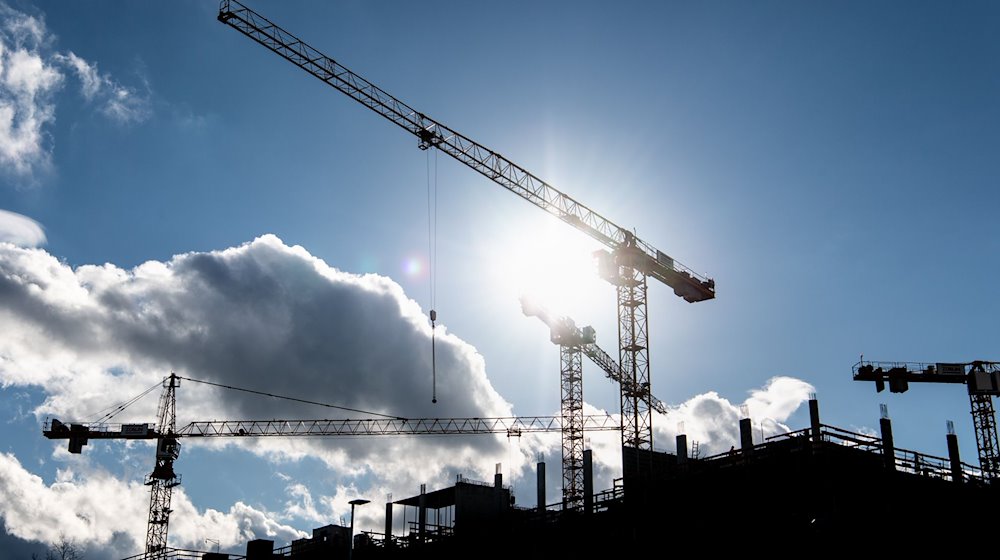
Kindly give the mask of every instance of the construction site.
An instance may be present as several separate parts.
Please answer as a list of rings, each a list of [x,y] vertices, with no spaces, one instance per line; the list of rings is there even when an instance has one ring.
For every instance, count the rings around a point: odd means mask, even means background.
[[[510,160],[411,107],[240,2],[222,0],[217,20],[412,135],[419,149],[440,152],[482,176],[474,179],[494,183],[606,247],[595,255],[600,276],[615,287],[618,330],[613,349],[598,346],[595,331],[526,297],[521,302],[523,315],[541,320],[559,354],[560,415],[481,418],[414,418],[386,415],[332,419],[249,419],[198,421],[178,425],[176,394],[182,381],[303,402],[311,401],[175,375],[164,376],[156,418],[146,423],[115,423],[114,413],[94,423],[52,418],[44,425],[44,437],[66,441],[73,455],[103,440],[155,441],[153,467],[144,481],[150,492],[145,549],[126,560],[214,560],[588,557],[607,554],[744,552],[765,540],[777,541],[792,550],[861,539],[879,552],[945,544],[993,529],[992,500],[999,498],[1000,451],[993,399],[1000,394],[1000,362],[928,363],[858,361],[844,366],[843,383],[863,382],[879,392],[906,393],[913,383],[963,385],[968,394],[978,457],[960,457],[958,437],[952,428],[940,434],[949,456],[936,456],[896,446],[889,412],[883,408],[878,434],[860,433],[822,421],[818,397],[808,400],[809,424],[785,433],[756,438],[749,413],[730,429],[739,433],[739,446],[708,457],[682,432],[671,442],[653,441],[652,413],[667,414],[668,406],[654,395],[650,380],[647,296],[665,284],[667,294],[693,304],[716,298],[716,281],[697,272]],[[182,483],[181,443],[207,439],[252,438],[520,435],[530,433],[559,433],[562,457],[555,464],[539,461],[535,467],[537,495],[516,497],[498,467],[493,481],[458,477],[450,487],[424,487],[410,496],[373,503],[366,499],[351,501],[350,523],[314,527],[311,536],[286,543],[264,538],[248,541],[241,552],[185,550],[168,545],[172,491]],[[586,434],[597,431],[620,433],[621,475],[610,488],[595,488],[593,459]],[[619,408],[606,415],[585,415],[582,370],[585,361],[598,367],[620,393]],[[384,529],[355,531],[354,507],[384,507]],[[547,504],[546,471],[561,473],[561,500]],[[430,310],[428,318],[434,329],[437,311]]]
[[[955,433],[945,433],[949,457],[937,457],[894,446],[891,419],[879,418],[879,436],[851,432],[821,422],[818,400],[809,400],[810,426],[756,443],[750,418],[739,421],[740,447],[715,456],[695,457],[685,435],[677,435],[675,454],[623,447],[624,476],[607,489],[594,489],[590,450],[584,449],[579,457],[563,454],[563,501],[546,504],[545,462],[537,463],[537,506],[520,506],[499,472],[491,482],[459,478],[453,486],[435,489],[422,488],[419,494],[385,503],[385,530],[354,532],[353,526],[331,525],[315,528],[311,537],[284,544],[261,538],[247,543],[243,554],[174,549],[164,545],[169,519],[170,490],[181,482],[173,467],[182,437],[256,437],[331,436],[362,433],[467,434],[506,430],[550,430],[559,425],[551,419],[469,419],[446,422],[412,421],[378,427],[362,422],[223,422],[191,424],[167,436],[125,425],[101,432],[83,425],[50,424],[44,435],[78,446],[89,438],[157,439],[157,463],[146,484],[151,485],[150,549],[129,559],[273,560],[277,559],[388,558],[543,557],[554,554],[638,554],[647,549],[650,537],[668,530],[676,536],[676,550],[736,550],[779,529],[782,546],[807,546],[867,530],[882,536],[865,537],[868,550],[909,550],[913,547],[943,545],[963,534],[985,532],[994,524],[988,512],[996,496],[997,454],[979,456],[979,467],[962,461]],[[996,393],[1000,366],[980,363],[947,365],[969,381],[971,400],[983,402]],[[901,363],[884,370],[868,362],[855,368],[855,380],[881,382],[887,378],[936,382],[925,371],[908,371]],[[961,511],[961,515],[935,517],[925,532],[913,533],[914,511]],[[986,443],[997,434],[976,426]],[[401,519],[405,530],[395,535],[393,525]],[[560,428],[565,446],[568,433]]]

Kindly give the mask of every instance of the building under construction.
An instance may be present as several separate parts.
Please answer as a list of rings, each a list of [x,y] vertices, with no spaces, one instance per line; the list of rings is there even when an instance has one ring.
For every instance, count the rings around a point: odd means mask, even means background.
[[[249,560],[358,558],[534,558],[577,555],[637,553],[656,547],[678,551],[714,552],[744,549],[754,543],[777,542],[784,546],[862,541],[866,550],[903,550],[923,544],[944,545],[992,530],[996,522],[990,514],[998,493],[979,469],[960,460],[956,435],[946,434],[950,457],[937,457],[894,447],[891,420],[882,417],[880,437],[850,432],[820,422],[817,400],[811,400],[809,427],[754,443],[749,418],[740,422],[741,446],[723,454],[701,458],[688,456],[686,436],[677,436],[677,454],[623,449],[624,476],[612,488],[594,492],[588,451],[585,464],[585,494],[582,506],[544,505],[544,463],[539,463],[538,490],[541,507],[519,507],[498,473],[492,483],[459,479],[454,485],[386,503],[385,532],[364,531],[354,536],[352,552],[347,529],[336,525],[315,529],[313,537],[287,544],[258,539],[247,544],[245,555],[204,553],[204,560]],[[394,535],[393,522],[402,519],[404,530]],[[175,552],[174,557],[200,557],[193,552]]]

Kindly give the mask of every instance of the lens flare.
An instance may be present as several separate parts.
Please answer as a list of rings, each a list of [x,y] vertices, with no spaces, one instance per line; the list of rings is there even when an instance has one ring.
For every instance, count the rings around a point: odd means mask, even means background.
[[[402,265],[402,270],[405,275],[412,279],[423,278],[426,268],[422,258],[415,256],[410,256],[405,259]]]

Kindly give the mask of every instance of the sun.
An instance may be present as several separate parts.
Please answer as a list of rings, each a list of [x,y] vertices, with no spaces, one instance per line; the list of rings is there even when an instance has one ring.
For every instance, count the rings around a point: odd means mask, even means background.
[[[500,254],[494,256],[492,276],[495,287],[504,298],[518,298],[527,297],[545,306],[554,314],[568,316],[585,324],[603,311],[614,308],[609,285],[598,276],[594,252],[601,246],[578,232],[566,229],[564,224],[557,223],[541,232],[530,235],[525,234],[509,240]]]

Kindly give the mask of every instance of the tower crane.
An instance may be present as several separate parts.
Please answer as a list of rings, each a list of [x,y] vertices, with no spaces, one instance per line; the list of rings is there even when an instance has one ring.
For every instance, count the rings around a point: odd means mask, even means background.
[[[992,481],[1000,478],[1000,451],[993,397],[1000,394],[1000,362],[978,361],[963,363],[874,362],[861,360],[853,368],[853,378],[857,381],[874,381],[878,392],[884,391],[887,382],[891,393],[902,393],[907,391],[910,383],[919,382],[965,384],[968,390],[981,470],[985,479]]]
[[[156,425],[160,431],[156,438],[156,450],[154,468],[151,474],[146,478],[145,484],[151,487],[147,529],[146,548],[147,553],[161,554],[166,548],[172,490],[181,483],[181,479],[174,471],[173,465],[180,452],[180,446],[176,436],[176,389],[179,385],[179,378],[172,374],[164,380],[162,393],[159,405]],[[69,442],[72,452],[74,445],[74,439]],[[77,437],[76,442],[80,447],[80,441]]]
[[[146,560],[166,559],[168,530],[172,489],[181,484],[181,478],[173,469],[180,452],[179,438],[292,437],[345,437],[368,436],[506,434],[510,437],[530,433],[550,433],[562,430],[562,418],[557,416],[470,418],[408,418],[396,417],[324,420],[249,420],[193,421],[178,429],[176,425],[176,391],[182,379],[205,383],[194,379],[184,378],[172,373],[162,381],[163,390],[159,403],[156,423],[133,423],[129,424],[66,422],[55,419],[47,420],[43,428],[43,436],[55,440],[68,440],[69,453],[79,454],[90,439],[156,440],[156,451],[153,471],[144,481],[151,488],[146,545]],[[621,429],[610,415],[589,415],[580,417],[582,428],[589,431],[611,431]]]
[[[608,249],[597,252],[602,276],[616,287],[620,369],[632,386],[645,387],[649,385],[649,368],[647,310],[647,279],[652,278],[671,287],[676,295],[689,302],[705,301],[715,297],[715,281],[697,273],[580,202],[558,190],[509,159],[416,110],[236,0],[221,0],[218,19],[415,136],[421,149],[435,148],[603,244]],[[624,384],[621,393],[622,445],[645,450],[652,450],[652,430],[649,402],[626,390]]]
[[[561,386],[562,450],[563,506],[569,508],[582,504],[584,497],[584,428],[582,370],[581,355],[585,355],[603,370],[607,376],[621,386],[621,390],[642,399],[653,410],[665,415],[666,409],[663,403],[650,394],[648,385],[639,387],[623,374],[617,362],[596,344],[596,334],[593,326],[578,327],[571,318],[552,314],[547,308],[528,298],[521,297],[522,312],[527,316],[535,316],[550,328],[550,340],[560,348]]]

